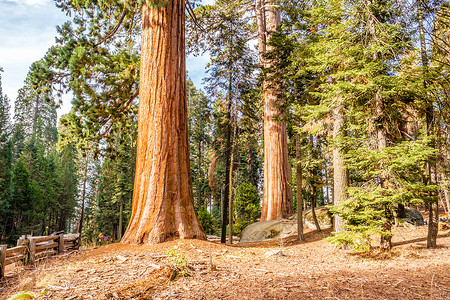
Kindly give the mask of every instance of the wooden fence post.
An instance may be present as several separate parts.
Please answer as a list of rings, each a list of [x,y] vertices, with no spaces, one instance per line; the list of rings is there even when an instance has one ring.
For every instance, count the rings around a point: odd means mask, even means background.
[[[58,253],[61,253],[65,251],[64,240],[64,233],[60,233],[62,234],[59,234],[59,240]]]
[[[36,246],[36,242],[34,238],[30,238],[29,241],[29,257],[30,263],[31,265],[35,265]]]
[[[5,274],[6,260],[6,255],[7,245],[0,245],[0,278],[3,278]]]

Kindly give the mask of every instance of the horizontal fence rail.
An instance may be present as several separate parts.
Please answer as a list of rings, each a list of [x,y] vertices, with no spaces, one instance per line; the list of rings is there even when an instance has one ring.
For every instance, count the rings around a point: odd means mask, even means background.
[[[7,245],[0,245],[0,278],[5,277],[5,267],[13,263],[22,262],[24,265],[29,264],[34,265],[39,261],[50,256],[69,250],[75,250],[79,248],[80,237],[79,234],[67,234],[59,233],[57,234],[53,234],[49,236],[23,236],[18,239],[16,247],[11,248],[7,248]]]

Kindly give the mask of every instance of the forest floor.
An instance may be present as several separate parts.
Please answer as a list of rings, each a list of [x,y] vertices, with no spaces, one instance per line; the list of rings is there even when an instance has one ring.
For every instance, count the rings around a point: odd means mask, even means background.
[[[450,229],[439,230],[438,249],[426,249],[427,226],[409,228],[394,228],[394,247],[391,252],[360,255],[337,249],[322,239],[330,234],[330,230],[319,232],[306,230],[306,241],[300,243],[293,237],[265,242],[238,244],[232,246],[197,240],[178,240],[156,245],[143,245],[139,246],[116,244],[79,250],[49,258],[33,269],[21,267],[10,269],[5,281],[0,282],[0,299],[5,299],[21,291],[27,291],[38,299],[63,299],[67,300],[82,299],[450,299]],[[174,266],[182,266],[185,261],[187,265],[185,275],[172,272]]]

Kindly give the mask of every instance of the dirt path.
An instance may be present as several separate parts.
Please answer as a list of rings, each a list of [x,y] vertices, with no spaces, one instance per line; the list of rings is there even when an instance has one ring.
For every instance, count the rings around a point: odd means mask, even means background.
[[[50,259],[42,263],[35,270],[17,269],[11,271],[6,281],[0,283],[0,300],[21,291],[30,291],[39,299],[326,299],[450,299],[450,231],[440,232],[438,243],[440,247],[434,250],[426,249],[426,227],[419,227],[415,229],[397,228],[394,237],[395,248],[391,253],[370,257],[363,257],[336,249],[321,239],[330,233],[307,232],[307,241],[299,244],[294,237],[274,241],[230,246],[195,240],[173,241],[157,245],[134,246],[117,244],[82,250]],[[178,275],[173,281],[173,267],[183,265],[185,260],[188,266],[184,270],[189,276]]]

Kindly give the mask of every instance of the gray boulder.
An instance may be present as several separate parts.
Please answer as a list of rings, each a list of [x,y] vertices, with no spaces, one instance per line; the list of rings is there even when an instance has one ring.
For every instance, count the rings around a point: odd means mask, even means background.
[[[294,214],[286,219],[263,221],[250,224],[243,230],[240,242],[256,242],[269,240],[279,238],[283,238],[292,235],[297,234],[297,214]],[[331,228],[332,224],[332,220],[329,208],[324,206],[315,208],[317,218],[321,229],[327,228]],[[304,224],[311,229],[316,229],[313,219],[311,209],[304,211]]]
[[[296,220],[282,219],[278,220],[274,220],[262,221],[250,224],[243,230],[242,235],[240,242],[256,242],[286,237],[297,233],[297,224]]]
[[[407,207],[405,207],[405,217],[400,219],[416,226],[423,226],[424,224],[424,220],[423,216],[420,211],[415,208]]]
[[[328,207],[324,206],[322,206],[315,208],[315,210],[316,216],[318,220],[321,229],[330,228],[332,227],[332,219],[331,214]],[[311,229],[315,230],[316,228],[313,218],[312,211],[311,209],[310,209],[303,211],[304,223],[309,229]],[[297,214],[295,214],[288,218],[288,219],[297,221]]]

